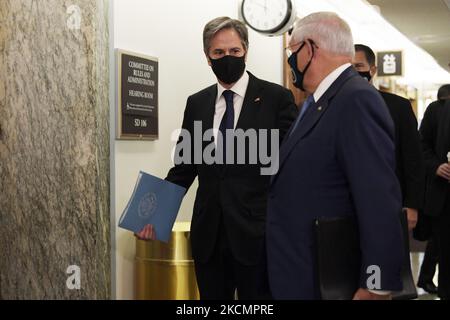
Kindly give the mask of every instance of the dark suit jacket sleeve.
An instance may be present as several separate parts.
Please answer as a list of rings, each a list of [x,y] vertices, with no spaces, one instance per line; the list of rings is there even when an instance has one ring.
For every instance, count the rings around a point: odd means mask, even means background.
[[[282,93],[280,100],[278,116],[278,122],[280,133],[280,142],[283,141],[284,136],[288,131],[293,121],[295,120],[298,113],[293,94],[290,90],[283,88]]]
[[[421,142],[427,171],[430,176],[435,176],[438,168],[442,163],[439,159],[436,153],[437,126],[438,121],[437,116],[437,111],[438,103],[429,105],[426,111],[420,127]]]
[[[425,178],[425,171],[424,162],[417,125],[417,121],[410,103],[406,100],[401,99],[403,105],[399,105],[400,120],[398,125],[399,133],[398,131],[400,146],[401,166],[403,173],[403,206],[405,207],[418,209],[422,207],[423,203],[423,199]]]
[[[338,133],[338,144],[337,159],[345,174],[346,182],[349,186],[358,221],[362,259],[360,283],[360,287],[366,287],[368,278],[371,274],[367,272],[369,266],[379,266],[381,273],[381,290],[400,290],[402,286],[400,274],[403,256],[403,246],[399,215],[401,208],[401,193],[399,183],[395,173],[394,129],[392,121],[384,102],[381,97],[376,91],[368,90],[361,90],[341,99],[341,110]]]
[[[196,167],[193,161],[194,156],[194,152],[193,147],[194,143],[189,143],[190,147],[191,147],[189,160],[179,164],[175,164],[169,171],[165,179],[171,182],[186,188],[186,193],[189,188],[195,179],[197,175]],[[193,129],[194,121],[193,110],[191,101],[191,97],[189,97],[186,106],[182,125],[182,129],[189,133],[192,140],[194,137],[194,127]],[[181,133],[176,146],[175,152],[175,156],[178,154],[182,156],[183,154],[182,145],[182,136]]]

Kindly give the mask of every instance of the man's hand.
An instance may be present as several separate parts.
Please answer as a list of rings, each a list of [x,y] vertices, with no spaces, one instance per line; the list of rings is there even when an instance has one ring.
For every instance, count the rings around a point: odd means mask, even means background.
[[[407,218],[408,226],[408,230],[410,231],[414,229],[416,227],[418,219],[418,210],[416,209],[410,208],[406,208]]]
[[[148,224],[138,233],[134,235],[141,240],[155,240],[156,238],[156,234],[153,225],[149,224]]]
[[[447,163],[443,163],[445,164],[440,165],[436,172],[436,176],[437,175],[445,179],[450,181],[450,165]]]
[[[366,289],[360,288],[359,288],[357,292],[355,294],[353,298],[353,300],[392,300],[392,295],[390,294],[385,295],[377,294],[373,293]]]

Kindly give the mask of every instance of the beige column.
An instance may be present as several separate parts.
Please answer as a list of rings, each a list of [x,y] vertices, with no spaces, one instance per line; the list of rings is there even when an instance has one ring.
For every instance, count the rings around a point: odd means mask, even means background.
[[[108,0],[1,0],[0,13],[0,299],[109,299],[111,280],[109,218],[109,143]],[[77,280],[78,270],[80,275],[79,290]]]

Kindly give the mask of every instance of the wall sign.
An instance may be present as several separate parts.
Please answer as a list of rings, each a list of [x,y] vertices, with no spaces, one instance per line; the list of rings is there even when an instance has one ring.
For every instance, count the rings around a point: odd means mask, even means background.
[[[158,59],[156,58],[117,49],[116,53],[117,65],[117,92],[118,96],[117,103],[118,104],[116,120],[117,124],[116,139],[141,140],[154,140],[158,138]]]
[[[403,66],[402,51],[384,51],[382,52],[377,52],[377,69],[378,76],[403,76]]]

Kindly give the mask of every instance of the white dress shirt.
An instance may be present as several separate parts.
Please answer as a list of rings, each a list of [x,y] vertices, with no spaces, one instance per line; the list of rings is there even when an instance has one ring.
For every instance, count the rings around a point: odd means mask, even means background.
[[[317,102],[322,96],[336,80],[347,68],[351,66],[351,64],[350,63],[346,63],[337,68],[333,71],[326,77],[323,79],[313,94],[314,98],[314,101]],[[383,295],[387,295],[391,293],[390,291],[378,290],[369,290],[371,289],[367,290],[375,294]]]
[[[234,127],[235,129],[242,109],[243,104],[249,81],[249,75],[245,70],[240,79],[229,89],[224,88],[219,82],[217,85],[217,95],[215,107],[214,121],[213,122],[214,138],[215,144],[217,140],[217,136],[221,122],[226,110],[226,104],[225,97],[221,94],[226,90],[230,90],[234,92],[233,98],[234,114]]]
[[[326,77],[323,79],[317,88],[313,95],[314,97],[314,101],[317,102],[322,96],[336,80],[347,68],[351,66],[351,64],[350,63],[346,63],[337,68],[333,71]]]

